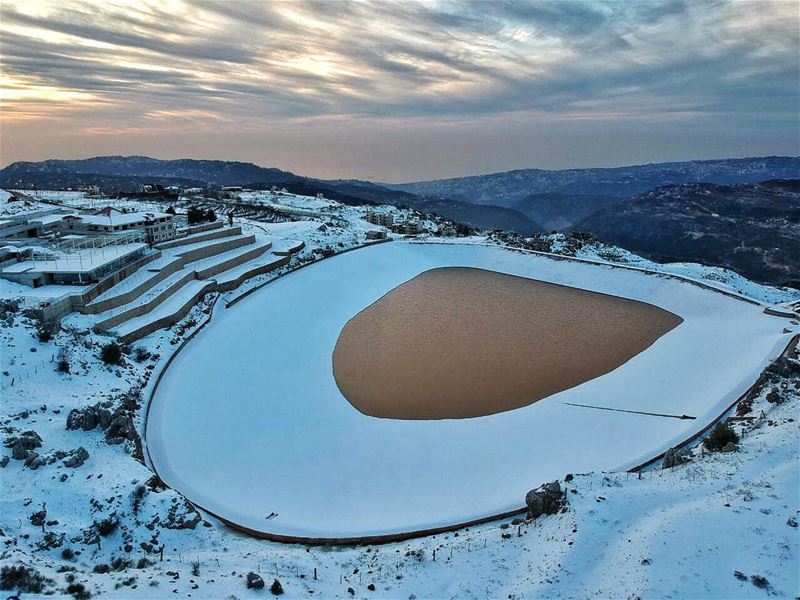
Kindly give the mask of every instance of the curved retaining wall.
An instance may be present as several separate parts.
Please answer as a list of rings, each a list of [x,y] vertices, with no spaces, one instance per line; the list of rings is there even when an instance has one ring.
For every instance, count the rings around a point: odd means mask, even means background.
[[[283,543],[294,543],[306,545],[351,545],[392,543],[459,530],[464,528],[504,519],[527,513],[527,506],[502,513],[443,527],[382,535],[340,538],[310,537],[283,535],[256,530],[236,524],[197,504],[185,499],[198,509],[208,514],[233,529],[260,539]],[[185,346],[213,319],[213,309],[210,317],[181,342],[163,366],[155,380],[148,396],[143,425],[142,438],[146,463],[155,474],[160,477],[150,456],[146,441],[147,421],[154,396],[165,373],[173,361]],[[757,385],[758,378],[752,385],[723,412],[700,432],[693,435],[676,446],[680,447],[690,444],[701,436],[717,423]],[[268,284],[288,274],[320,261],[320,260],[304,264],[245,292],[226,305],[227,308]],[[750,303],[760,305],[757,301],[688,279],[676,276],[674,277]],[[636,472],[662,459],[665,453],[660,454],[629,470],[629,472]],[[780,356],[786,356],[796,347],[800,338],[799,334],[791,339]],[[328,258],[391,240],[387,239],[357,247],[350,248]],[[603,262],[578,259],[571,257],[558,257],[583,262],[591,262],[605,266],[614,266]],[[534,251],[528,251],[550,257],[558,256]],[[633,269],[658,274],[640,268]],[[618,266],[630,269],[634,267]]]

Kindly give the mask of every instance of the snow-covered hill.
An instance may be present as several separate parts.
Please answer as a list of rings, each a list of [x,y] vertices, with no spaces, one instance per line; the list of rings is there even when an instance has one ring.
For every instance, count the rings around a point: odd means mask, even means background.
[[[640,477],[623,473],[577,473],[567,485],[569,510],[533,521],[502,521],[406,542],[379,546],[307,548],[259,541],[234,532],[163,485],[142,462],[141,442],[148,391],[181,342],[209,321],[213,306],[226,311],[216,295],[209,295],[175,326],[157,331],[126,349],[119,364],[103,364],[100,350],[114,338],[91,332],[87,318],[73,314],[51,339],[6,293],[0,308],[0,488],[0,589],[32,599],[52,593],[72,597],[147,598],[263,598],[267,590],[247,589],[247,575],[253,571],[270,586],[277,578],[287,597],[625,597],[793,597],[798,595],[800,481],[797,474],[800,399],[795,360],[765,380],[736,426],[743,436],[739,452],[703,456],[698,448],[692,461],[673,470],[647,470]],[[447,243],[524,245],[559,254],[680,274],[754,299],[766,305],[800,300],[798,291],[754,284],[728,271],[689,264],[658,265],[614,247],[564,234],[529,238],[493,235],[468,238],[433,238]],[[293,195],[280,200],[286,208],[318,213],[301,221],[266,225],[270,233],[305,240],[306,248],[289,264],[291,269],[363,243],[364,231],[376,229],[363,220],[363,209]],[[286,269],[259,276],[221,299],[227,302],[284,274]],[[207,441],[213,447],[242,442],[224,437]],[[316,304],[324,309],[326,290],[313,290]],[[413,213],[390,207],[377,208],[402,218]],[[523,492],[544,482],[519,480]],[[786,318],[789,331],[799,325]]]

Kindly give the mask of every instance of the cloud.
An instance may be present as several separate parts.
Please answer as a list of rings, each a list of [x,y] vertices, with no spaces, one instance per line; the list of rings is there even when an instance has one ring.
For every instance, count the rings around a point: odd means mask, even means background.
[[[13,89],[4,99],[2,123],[6,128],[17,121],[84,122],[84,130],[97,132],[169,127],[169,120],[147,117],[186,111],[197,123],[202,115],[218,115],[231,129],[279,127],[299,123],[354,123],[360,120],[451,122],[528,116],[531,123],[547,118],[561,122],[601,122],[693,120],[708,124],[732,118],[785,124],[798,102],[798,15],[795,1],[746,2],[673,0],[625,3],[613,1],[524,2],[520,0],[481,2],[296,1],[174,2],[32,2],[28,0],[0,5],[0,67]]]

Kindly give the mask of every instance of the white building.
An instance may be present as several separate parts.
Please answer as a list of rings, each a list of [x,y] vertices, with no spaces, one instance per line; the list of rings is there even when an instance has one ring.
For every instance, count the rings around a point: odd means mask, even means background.
[[[175,238],[177,234],[177,228],[172,215],[167,213],[147,212],[123,213],[115,209],[107,208],[96,214],[83,214],[67,215],[61,220],[60,227],[62,233],[92,235],[108,235],[133,230],[142,230],[148,242],[154,244]]]
[[[393,226],[394,222],[393,215],[389,213],[381,213],[373,211],[369,211],[366,213],[365,220],[372,224],[390,228]]]

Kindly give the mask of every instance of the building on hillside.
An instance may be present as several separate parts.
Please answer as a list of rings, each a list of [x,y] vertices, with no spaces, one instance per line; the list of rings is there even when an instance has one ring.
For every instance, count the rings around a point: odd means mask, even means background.
[[[144,243],[136,242],[127,243],[122,239],[123,243],[103,245],[97,247],[87,246],[66,251],[47,248],[18,248],[16,254],[9,252],[8,259],[0,261],[0,277],[12,281],[33,287],[53,284],[80,285],[95,283],[112,272],[131,267],[137,260],[145,259],[146,255],[153,252]]]
[[[62,234],[107,235],[120,233],[135,230],[141,230],[148,243],[154,244],[172,239],[177,236],[177,229],[173,215],[167,213],[145,212],[123,213],[110,207],[106,207],[95,214],[79,214],[67,215],[62,218],[60,227]]]
[[[149,195],[155,196],[159,195],[163,195],[165,191],[164,187],[159,184],[153,183],[147,184],[139,184],[139,194],[148,196]]]
[[[392,226],[391,229],[394,233],[405,235],[416,235],[422,233],[424,230],[421,223],[418,221],[403,221]]]
[[[99,186],[94,184],[89,184],[80,188],[80,191],[85,193],[90,196],[99,196],[101,192]]]
[[[394,225],[394,219],[392,214],[388,213],[383,213],[372,211],[367,211],[365,218],[366,221],[372,224],[390,228]]]
[[[47,209],[8,216],[0,220],[0,238],[45,238],[53,236],[58,232],[61,221],[66,215],[75,213],[62,209]]]
[[[371,230],[366,232],[365,236],[367,240],[377,240],[386,239],[387,235],[385,231],[381,230]]]

